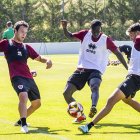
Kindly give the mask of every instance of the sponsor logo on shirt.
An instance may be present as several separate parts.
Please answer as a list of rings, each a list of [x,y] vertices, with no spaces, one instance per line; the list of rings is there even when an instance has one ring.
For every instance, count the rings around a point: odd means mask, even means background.
[[[88,49],[86,49],[86,52],[89,52],[95,54],[96,53],[95,49],[98,47],[94,44],[90,43],[88,46]]]

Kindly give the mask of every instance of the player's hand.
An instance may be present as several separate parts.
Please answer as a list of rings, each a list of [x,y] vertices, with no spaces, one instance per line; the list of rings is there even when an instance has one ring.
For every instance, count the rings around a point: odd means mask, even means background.
[[[120,61],[118,60],[112,60],[111,62],[110,60],[110,65],[115,66],[119,65],[120,63]]]
[[[48,69],[52,67],[52,62],[49,58],[46,62],[46,66],[47,64],[46,69]]]
[[[31,70],[31,73],[33,77],[36,77],[37,76],[37,72],[35,70]]]
[[[61,23],[63,28],[67,28],[67,25],[68,21],[66,20],[61,20]]]

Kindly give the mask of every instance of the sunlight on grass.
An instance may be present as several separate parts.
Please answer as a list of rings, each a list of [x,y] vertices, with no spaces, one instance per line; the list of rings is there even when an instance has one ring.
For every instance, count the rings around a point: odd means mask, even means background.
[[[29,60],[30,69],[36,70],[38,75],[35,79],[40,91],[42,99],[42,105],[40,109],[35,112],[32,116],[27,119],[31,126],[29,127],[30,133],[28,134],[22,134],[20,131],[20,127],[14,127],[13,125],[15,121],[19,118],[17,107],[18,103],[18,99],[16,94],[11,85],[9,78],[7,66],[5,59],[1,55],[0,60],[1,65],[0,72],[0,90],[1,96],[0,100],[1,104],[0,111],[0,140],[93,140],[139,140],[139,132],[140,128],[139,119],[139,114],[134,110],[122,102],[118,103],[114,108],[111,113],[92,129],[90,133],[86,135],[82,135],[76,128],[80,125],[75,125],[71,123],[73,119],[66,113],[67,105],[63,98],[63,92],[66,82],[68,78],[73,72],[76,68],[77,63],[78,59],[78,55],[50,55],[49,57],[51,58],[54,64],[52,69],[48,70],[45,69],[45,65],[35,61]],[[124,79],[127,74],[127,72],[122,65],[117,66],[109,66],[106,71],[103,77],[103,81],[100,88],[100,97],[97,109],[100,110],[105,104],[107,99],[111,93]],[[84,107],[84,111],[86,115],[89,113],[91,103],[90,94],[90,90],[87,84],[82,91],[77,91],[74,96]],[[138,92],[135,98],[136,100],[140,99],[139,93]],[[89,118],[87,118],[87,122],[82,123],[85,124],[92,120]]]

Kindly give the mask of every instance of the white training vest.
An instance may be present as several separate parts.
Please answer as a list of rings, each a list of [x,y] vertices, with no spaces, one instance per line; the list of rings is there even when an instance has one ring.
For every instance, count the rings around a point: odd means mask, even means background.
[[[135,74],[140,76],[140,51],[137,51],[133,45],[132,49],[130,61],[128,70],[128,74]]]
[[[94,69],[99,70],[102,74],[104,73],[108,63],[109,51],[107,48],[107,36],[104,34],[103,33],[97,42],[93,42],[92,38],[92,34],[90,29],[85,36],[81,45],[81,47],[79,51],[79,55],[78,68]]]

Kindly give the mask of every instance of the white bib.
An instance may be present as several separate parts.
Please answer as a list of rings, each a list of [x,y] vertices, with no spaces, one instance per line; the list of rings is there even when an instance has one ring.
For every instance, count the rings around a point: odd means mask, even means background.
[[[137,51],[133,45],[132,49],[130,61],[129,66],[128,73],[131,74],[135,74],[140,76],[140,51]]]
[[[103,74],[105,70],[108,63],[109,51],[107,48],[107,36],[104,34],[103,33],[97,42],[93,42],[92,39],[92,34],[90,29],[87,34],[85,36],[81,45],[80,51],[79,53],[79,57],[78,68],[94,69],[98,70]]]

